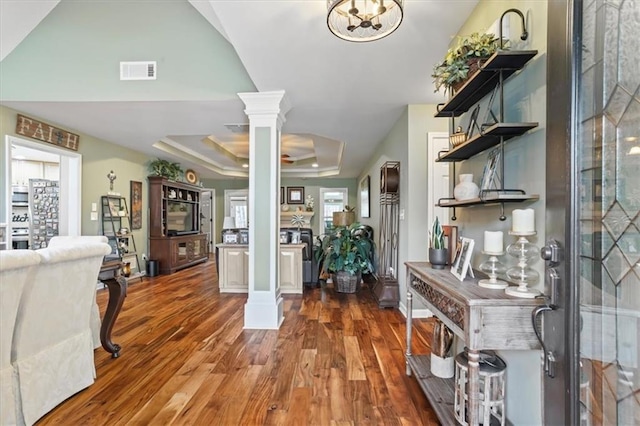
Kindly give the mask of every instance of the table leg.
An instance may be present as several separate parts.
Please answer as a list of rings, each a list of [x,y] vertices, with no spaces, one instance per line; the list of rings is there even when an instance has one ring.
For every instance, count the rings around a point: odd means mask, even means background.
[[[468,398],[468,424],[471,426],[477,426],[479,423],[479,368],[480,350],[470,350],[468,352],[469,393]]]
[[[406,369],[406,375],[409,376],[411,375],[411,368],[409,365],[409,358],[412,354],[411,350],[412,340],[412,293],[408,291],[407,296],[407,306],[406,329],[406,353],[405,357]]]
[[[118,276],[104,281],[108,288],[109,294],[109,300],[102,323],[100,332],[100,336],[102,347],[108,352],[112,354],[112,358],[118,358],[121,347],[111,341],[111,333],[124,301],[126,294],[127,283],[126,278],[122,276]]]

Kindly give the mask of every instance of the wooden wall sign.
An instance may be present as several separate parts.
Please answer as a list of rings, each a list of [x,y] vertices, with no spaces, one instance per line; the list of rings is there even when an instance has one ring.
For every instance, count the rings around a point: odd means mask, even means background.
[[[16,133],[25,136],[61,147],[76,151],[78,150],[79,140],[79,135],[75,134],[69,132],[31,118],[18,114],[17,119]]]

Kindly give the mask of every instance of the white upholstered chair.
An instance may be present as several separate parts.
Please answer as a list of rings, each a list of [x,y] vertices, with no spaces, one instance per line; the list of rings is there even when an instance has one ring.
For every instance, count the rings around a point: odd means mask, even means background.
[[[105,236],[55,236],[49,242],[49,247],[57,247],[87,242],[93,242],[108,243],[108,238]],[[96,301],[93,303],[90,322],[91,320],[92,340],[95,349],[101,347],[100,335],[101,323],[99,308]]]
[[[104,256],[112,251],[107,243],[82,241],[74,244],[47,247],[36,251],[41,257],[41,264],[37,267],[35,278],[26,284],[18,313],[14,337],[12,361],[18,373],[19,383],[19,422],[31,425],[62,401],[92,384],[95,378],[94,352],[90,322],[92,308],[95,303],[96,282]]]
[[[17,388],[17,378],[14,374],[14,370],[11,364],[11,350],[18,309],[25,284],[34,278],[36,265],[40,264],[40,256],[32,250],[1,250],[0,255],[0,425],[12,425],[17,423],[17,409],[15,404]]]

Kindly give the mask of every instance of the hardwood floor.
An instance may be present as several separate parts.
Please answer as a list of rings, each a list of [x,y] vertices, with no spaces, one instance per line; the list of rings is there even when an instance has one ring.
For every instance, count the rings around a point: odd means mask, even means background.
[[[96,350],[97,379],[93,385],[69,399],[41,419],[37,425],[214,425],[334,425],[351,424],[438,425],[437,419],[414,378],[405,376],[404,350],[405,330],[404,318],[398,310],[379,309],[366,286],[355,295],[337,294],[330,285],[324,289],[305,289],[304,295],[284,295],[285,320],[279,330],[242,330],[245,295],[219,294],[214,260],[171,275],[151,278],[130,285],[123,309],[114,328],[113,341],[123,346],[120,358],[113,359],[101,348]],[[414,351],[426,352],[432,325],[430,320],[415,320],[419,335],[414,338]],[[108,293],[101,289],[97,299],[102,310],[106,307]]]

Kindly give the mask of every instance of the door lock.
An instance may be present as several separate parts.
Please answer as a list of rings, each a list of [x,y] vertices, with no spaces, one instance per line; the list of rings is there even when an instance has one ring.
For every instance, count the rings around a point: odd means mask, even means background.
[[[561,261],[562,253],[561,247],[557,241],[553,239],[547,240],[547,245],[541,248],[540,254],[543,259],[553,265],[557,265]]]

